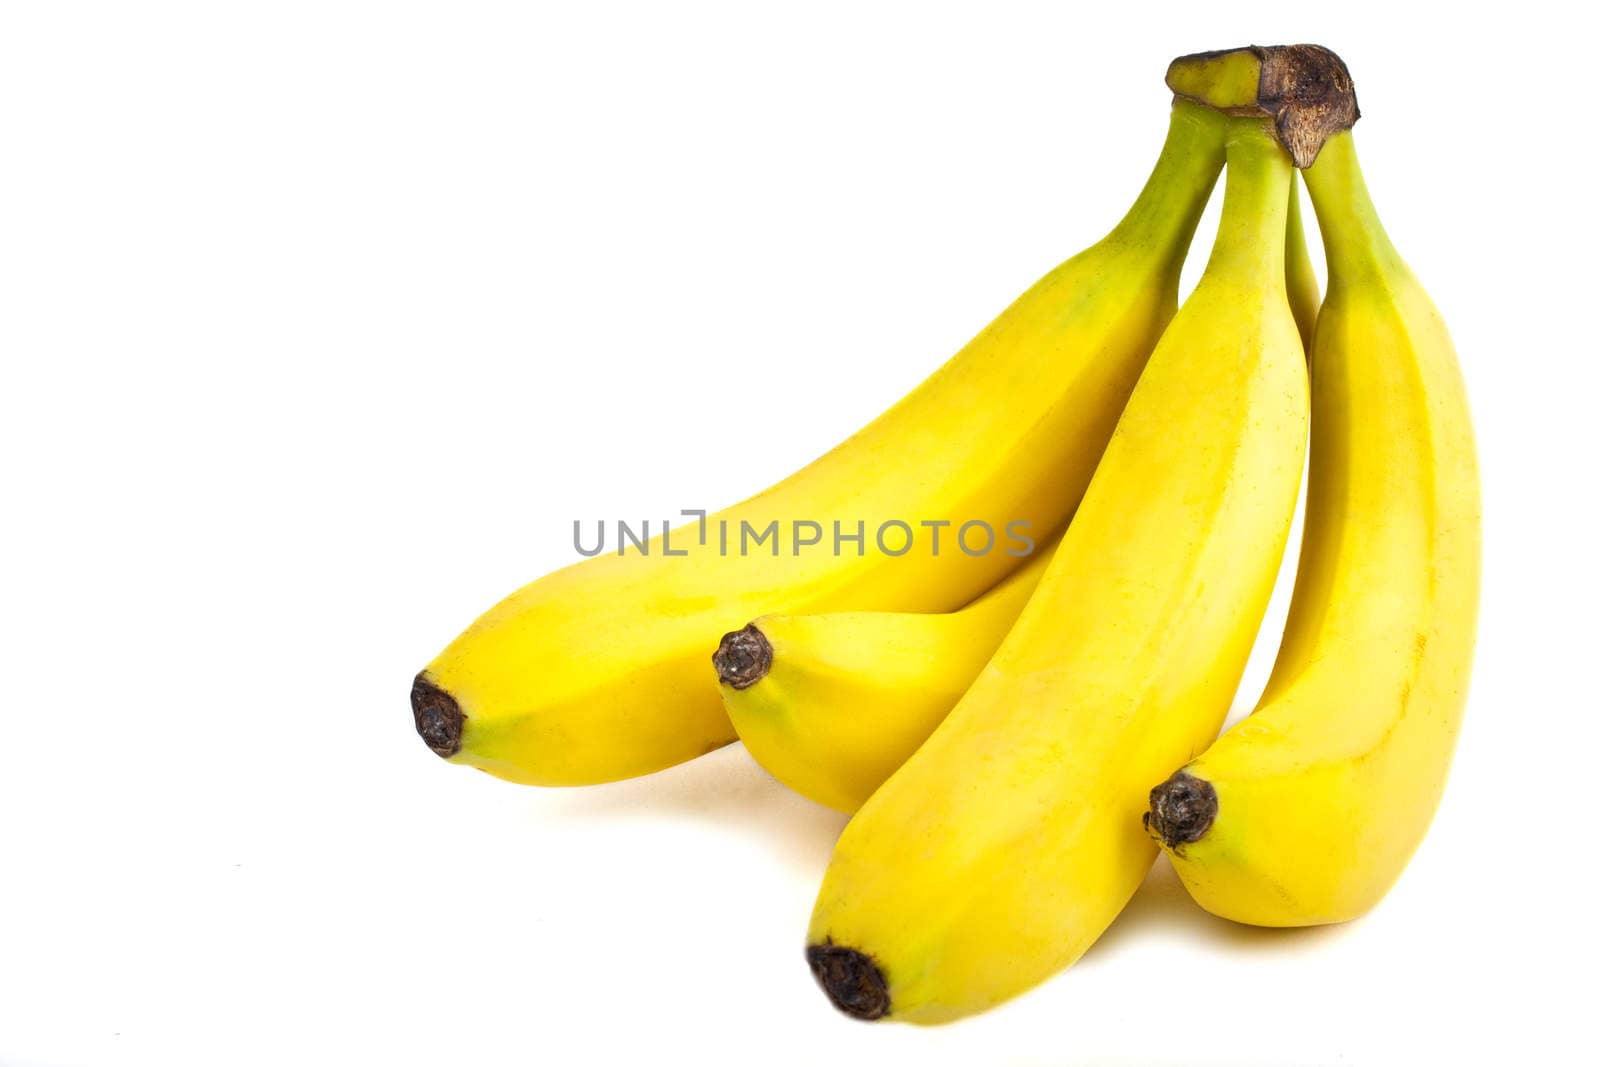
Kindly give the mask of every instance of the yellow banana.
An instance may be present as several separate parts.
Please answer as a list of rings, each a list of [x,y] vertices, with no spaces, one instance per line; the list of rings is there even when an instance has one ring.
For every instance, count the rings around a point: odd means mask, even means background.
[[[1256,711],[1151,794],[1150,822],[1195,901],[1219,916],[1264,926],[1296,926],[1347,920],[1371,908],[1397,879],[1428,827],[1442,792],[1463,712],[1474,644],[1480,560],[1480,507],[1475,452],[1466,396],[1450,338],[1436,309],[1383,232],[1362,178],[1349,132],[1330,138],[1306,177],[1327,250],[1329,289],[1314,336],[1311,464],[1302,554],[1287,627],[1271,679]]]
[[[960,611],[942,614],[874,612],[766,616],[725,637],[714,658],[725,707],[749,753],[775,777],[802,795],[842,812],[853,812],[915,751],[963,695],[1014,622],[1043,573],[1055,545],[1041,546],[1026,565]]]
[[[809,799],[851,814],[923,742],[965,692],[1017,617],[1048,562],[1053,544],[991,591],[958,612],[936,615],[878,612],[767,616],[725,636],[714,660],[721,681],[724,706],[746,748],[772,775]],[[1297,184],[1290,180],[1286,267],[1289,302],[1304,344],[1309,345],[1320,298],[1303,232]]]
[[[1222,723],[1267,603],[1294,511],[1304,453],[1308,399],[1303,349],[1287,298],[1284,261],[1291,163],[1262,120],[1231,119],[1226,190],[1217,239],[1201,281],[1159,341],[1078,510],[1035,593],[991,660],[944,722],[859,810],[837,844],[812,916],[806,957],[834,1005],[858,1017],[934,1023],[967,1015],[1023,991],[1076,959],[1110,923],[1144,877],[1157,851],[1139,824],[1149,779],[1210,741]]]
[[[1140,371],[1174,311],[1181,261],[1221,164],[1221,116],[1197,103],[1175,102],[1166,144],[1148,183],[1128,214],[1106,238],[1045,276],[918,388],[855,436],[773,488],[693,528],[647,542],[646,550],[595,557],[529,584],[487,612],[418,675],[412,690],[413,723],[435,753],[513,781],[548,785],[593,783],[645,773],[700,755],[735,738],[705,658],[716,636],[768,613],[854,610],[947,611],[967,602],[1018,565],[1005,534],[1014,528],[1042,541],[1058,532],[1076,506]],[[1001,540],[992,550],[968,555],[951,544],[968,523],[968,545],[983,546],[985,527]],[[750,549],[746,533],[774,537]]]

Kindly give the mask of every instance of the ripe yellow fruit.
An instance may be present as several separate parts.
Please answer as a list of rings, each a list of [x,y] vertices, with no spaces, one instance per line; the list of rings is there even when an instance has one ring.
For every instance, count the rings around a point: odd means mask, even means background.
[[[935,1023],[967,1015],[1021,992],[1078,958],[1115,917],[1144,877],[1157,851],[1139,824],[1149,779],[1208,743],[1223,721],[1267,603],[1294,512],[1305,447],[1308,399],[1304,353],[1285,287],[1285,252],[1291,161],[1262,120],[1229,120],[1226,193],[1218,235],[1206,271],[1153,354],[1060,547],[1016,624],[962,700],[926,742],[862,807],[840,837],[813,913],[806,955],[834,1005],[855,1016]]]
[[[1425,833],[1443,789],[1464,709],[1476,628],[1480,556],[1480,497],[1471,422],[1459,367],[1444,322],[1380,225],[1358,166],[1350,132],[1330,138],[1306,176],[1327,250],[1330,286],[1316,329],[1312,363],[1311,466],[1300,568],[1283,643],[1266,691],[1254,713],[1151,794],[1150,824],[1196,902],[1220,916],[1258,925],[1295,926],[1348,920],[1372,907],[1394,883]]]

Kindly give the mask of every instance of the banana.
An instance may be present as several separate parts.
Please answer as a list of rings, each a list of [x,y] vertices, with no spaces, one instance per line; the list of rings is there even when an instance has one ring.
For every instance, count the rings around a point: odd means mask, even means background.
[[[1152,793],[1149,822],[1195,901],[1218,916],[1264,926],[1296,926],[1345,921],[1373,907],[1397,879],[1427,830],[1443,789],[1463,712],[1475,638],[1480,562],[1480,502],[1473,436],[1463,383],[1446,325],[1382,228],[1360,172],[1351,133],[1331,137],[1305,176],[1326,246],[1330,286],[1314,336],[1311,464],[1302,551],[1288,622],[1272,676],[1255,712]]]
[[[1021,992],[1074,961],[1103,931],[1141,883],[1157,851],[1139,823],[1149,779],[1208,743],[1222,723],[1268,600],[1293,516],[1305,447],[1308,399],[1304,352],[1287,298],[1285,255],[1291,162],[1262,120],[1237,118],[1229,123],[1226,189],[1217,240],[1202,278],[1150,358],[1070,527],[1014,627],[951,714],[851,819],[837,845],[812,915],[806,954],[813,973],[837,1008],[855,1016],[935,1023],[967,1015]]]
[[[967,690],[1016,619],[1043,573],[1053,545],[1037,550],[1028,563],[968,606],[948,614],[873,612],[767,616],[725,636],[714,658],[724,705],[746,748],[772,775],[803,796],[850,814],[917,749]]]
[[[1053,545],[1038,551],[1030,563],[961,611],[934,615],[882,612],[766,616],[725,636],[714,658],[725,709],[750,754],[774,776],[803,796],[850,814],[928,737],[970,686],[1020,612],[1054,550]],[[1291,177],[1286,252],[1287,296],[1304,344],[1308,346],[1321,297],[1303,233],[1297,183]]]
[[[1181,262],[1222,163],[1222,117],[1202,105],[1178,100],[1155,171],[1130,211],[1107,237],[1046,275],[930,378],[865,429],[785,481],[694,528],[659,535],[638,551],[596,557],[536,580],[486,612],[417,676],[412,689],[413,724],[434,753],[512,781],[550,786],[594,783],[643,774],[698,756],[736,737],[704,659],[715,636],[775,611],[806,613],[848,610],[947,611],[967,602],[1015,568],[1010,532],[1044,540],[1060,531],[1082,494],[1142,367],[1175,311]],[[968,527],[965,544],[982,547],[986,528],[1001,542],[988,552],[953,551],[952,541]]]

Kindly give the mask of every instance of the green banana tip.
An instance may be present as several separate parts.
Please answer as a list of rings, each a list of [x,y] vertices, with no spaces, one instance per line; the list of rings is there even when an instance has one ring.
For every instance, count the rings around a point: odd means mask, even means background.
[[[1150,791],[1150,807],[1143,817],[1144,827],[1171,850],[1199,840],[1209,831],[1218,813],[1218,799],[1214,786],[1209,782],[1181,770]]]
[[[773,652],[770,642],[753,622],[742,629],[725,634],[711,660],[721,683],[737,690],[746,689],[764,677],[771,669]]]
[[[836,945],[829,941],[808,946],[806,952],[807,962],[815,979],[836,1008],[848,1015],[864,1021],[876,1020],[888,1014],[890,1005],[887,985],[882,972],[870,956],[852,948]]]
[[[413,682],[411,698],[415,730],[432,751],[443,758],[448,758],[460,751],[465,717],[456,699],[429,679],[425,671],[417,675]]]

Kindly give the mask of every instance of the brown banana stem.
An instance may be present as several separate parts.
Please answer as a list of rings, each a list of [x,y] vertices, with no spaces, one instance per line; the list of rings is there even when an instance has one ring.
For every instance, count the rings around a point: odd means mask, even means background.
[[[1311,167],[1327,138],[1353,126],[1360,116],[1351,76],[1344,62],[1333,51],[1318,45],[1298,44],[1281,46],[1259,46],[1194,54],[1177,58],[1169,65],[1166,82],[1176,95],[1233,114],[1271,117],[1277,137],[1290,153],[1297,168]]]

